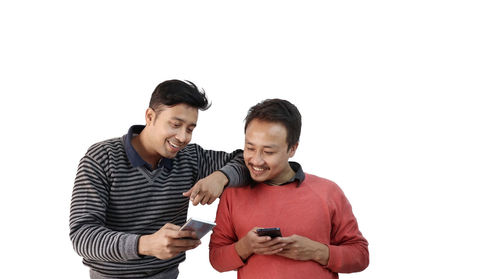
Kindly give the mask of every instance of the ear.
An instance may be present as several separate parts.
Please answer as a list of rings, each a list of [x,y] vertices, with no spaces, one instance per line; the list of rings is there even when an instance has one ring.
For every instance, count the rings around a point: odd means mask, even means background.
[[[289,158],[293,157],[298,147],[298,143],[299,145],[298,141],[297,143],[291,146],[288,152]]]
[[[148,108],[145,114],[146,126],[153,124],[154,121],[156,116],[156,112],[151,108]]]

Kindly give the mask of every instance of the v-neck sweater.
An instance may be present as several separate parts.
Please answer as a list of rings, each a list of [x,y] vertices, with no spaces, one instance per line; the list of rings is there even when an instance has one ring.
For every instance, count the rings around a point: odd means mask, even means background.
[[[241,149],[231,153],[220,151],[205,150],[196,144],[189,144],[177,154],[172,163],[172,168],[158,168],[152,171],[145,166],[133,166],[127,156],[123,136],[94,144],[80,161],[73,190],[70,214],[70,236],[75,250],[83,259],[83,263],[99,274],[115,278],[143,278],[167,271],[177,267],[179,263],[185,260],[185,253],[181,253],[175,257],[168,260],[162,260],[148,256],[139,256],[138,251],[138,240],[141,235],[152,234],[168,222],[181,226],[186,220],[189,203],[189,199],[181,194],[187,191],[200,179],[217,170],[223,171],[229,177],[229,185],[241,185],[245,170]]]

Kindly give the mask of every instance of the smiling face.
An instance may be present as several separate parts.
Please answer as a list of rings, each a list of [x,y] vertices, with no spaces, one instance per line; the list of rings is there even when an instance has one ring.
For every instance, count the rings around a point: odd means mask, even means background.
[[[283,124],[276,122],[270,122],[257,119],[253,119],[248,125],[245,132],[245,138],[244,157],[245,163],[250,172],[252,179],[257,182],[262,182],[266,181],[272,184],[280,184],[285,182],[293,176],[293,171],[288,163],[288,159],[294,156],[298,143],[289,148],[287,142],[287,130]]]
[[[170,158],[174,158],[180,150],[186,146],[191,140],[193,131],[196,126],[198,115],[198,109],[182,103],[181,104],[170,106],[161,105],[155,110],[148,108],[146,112],[146,127],[141,135],[144,133],[144,147],[148,156],[151,161],[159,160],[161,157]]]

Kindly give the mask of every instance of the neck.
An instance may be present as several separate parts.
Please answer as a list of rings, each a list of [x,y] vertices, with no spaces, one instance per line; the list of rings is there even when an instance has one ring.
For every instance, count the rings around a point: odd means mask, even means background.
[[[273,179],[267,181],[267,184],[274,185],[280,185],[285,183],[291,180],[295,175],[295,172],[289,165],[288,168],[282,172],[279,176]]]
[[[142,159],[151,165],[152,169],[156,169],[156,168],[161,157],[153,152],[149,151],[148,150],[145,143],[146,143],[146,139],[144,134],[143,131],[137,136],[133,137],[131,141],[132,145]]]

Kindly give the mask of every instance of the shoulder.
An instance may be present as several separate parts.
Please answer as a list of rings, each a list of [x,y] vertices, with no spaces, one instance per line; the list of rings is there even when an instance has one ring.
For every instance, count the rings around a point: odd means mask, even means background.
[[[195,154],[200,150],[202,150],[201,146],[197,145],[199,144],[192,143],[190,144],[189,144],[180,151],[179,152],[178,154],[180,155],[191,154]]]
[[[94,144],[89,147],[86,153],[86,157],[90,157],[96,161],[100,161],[104,159],[115,158],[121,156],[126,155],[122,139],[121,137],[116,137],[111,139],[105,140]]]
[[[328,179],[322,177],[307,173],[305,173],[305,178],[304,183],[313,184],[322,186],[327,187],[338,187],[338,185],[334,182]]]
[[[176,158],[180,159],[191,158],[201,159],[202,158],[213,158],[217,157],[217,153],[219,153],[219,151],[217,151],[205,149],[199,145],[195,143],[190,143],[192,144],[189,144],[185,147],[177,154]]]
[[[303,183],[305,187],[306,186],[309,187],[314,190],[324,191],[328,193],[343,193],[340,187],[334,182],[328,179],[311,174],[307,173],[305,175],[305,179]]]
[[[174,160],[182,161],[189,160],[187,161],[197,160],[196,158],[198,157],[198,153],[202,150],[200,146],[196,144],[188,144],[188,145],[178,152]]]
[[[226,187],[223,192],[221,196],[221,200],[226,199],[233,200],[240,196],[246,197],[247,193],[251,191],[255,192],[256,190],[257,189],[252,189],[250,185],[246,185],[244,186]]]

